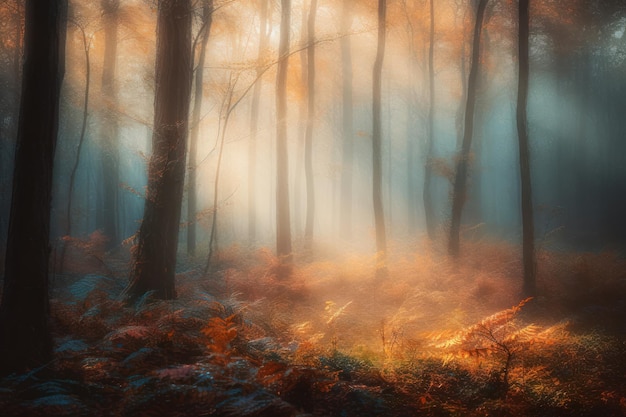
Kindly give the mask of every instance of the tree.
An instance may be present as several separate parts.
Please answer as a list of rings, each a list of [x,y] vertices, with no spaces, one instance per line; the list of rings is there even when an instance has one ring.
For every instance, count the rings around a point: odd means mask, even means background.
[[[522,233],[523,275],[523,291],[528,297],[536,294],[536,264],[534,244],[534,223],[532,199],[529,141],[527,127],[527,103],[529,80],[529,0],[519,0],[518,31],[518,90],[516,115],[518,136],[521,190]]]
[[[352,194],[353,172],[354,124],[353,107],[353,75],[350,30],[351,30],[352,16],[350,5],[351,0],[343,0],[342,4],[341,21],[341,31],[342,37],[340,41],[342,68],[342,157],[341,186],[341,211],[340,215],[341,231],[344,238],[350,238],[352,226]]]
[[[256,212],[255,208],[256,204],[256,145],[258,129],[259,109],[262,85],[261,82],[256,82],[254,86],[251,109],[250,136],[250,141],[248,151],[248,238],[251,244],[256,240]],[[262,0],[260,3],[260,35],[257,59],[256,75],[259,79],[263,72],[263,56],[268,46],[269,35],[268,30],[268,0]]]
[[[453,195],[450,231],[448,249],[449,254],[454,257],[458,257],[460,248],[460,228],[463,206],[466,199],[470,152],[472,143],[478,72],[480,65],[480,41],[482,29],[482,25],[486,7],[488,0],[478,0],[476,12],[472,45],[472,56],[469,76],[467,86],[467,100],[465,112],[464,131],[460,153],[457,159],[453,187]]]
[[[191,0],[161,0],[159,4],[157,28],[157,50],[155,70],[155,103],[152,151],[148,171],[148,181],[143,220],[140,228],[134,253],[135,257],[130,283],[125,292],[131,301],[150,291],[154,291],[154,297],[164,299],[175,299],[175,269],[185,170],[187,137],[192,73],[191,68]]]
[[[36,0],[27,0],[25,6],[25,59],[23,67],[22,88],[13,181],[5,270],[4,288],[0,310],[0,373],[17,372],[42,365],[49,361],[52,355],[52,341],[48,322],[49,316],[48,271],[51,191],[52,185],[53,157],[57,140],[60,90],[64,74],[64,65],[67,7],[65,0],[52,0],[44,2]]]
[[[209,37],[212,20],[213,4],[213,0],[203,0],[202,7],[202,25],[194,42],[194,46],[200,38],[200,48],[197,65],[192,69],[195,73],[194,88],[194,102],[191,121],[191,131],[189,145],[189,154],[188,159],[189,171],[188,175],[187,214],[188,227],[187,232],[187,249],[188,255],[192,257],[195,255],[196,243],[196,222],[197,206],[196,183],[196,168],[197,146],[200,127],[200,117],[202,105],[204,72],[204,65],[206,54],[206,50]]]
[[[308,99],[307,108],[307,122],[305,136],[305,170],[307,197],[307,207],[304,240],[305,238],[305,249],[310,250],[312,245],[314,225],[315,209],[315,195],[313,169],[312,154],[313,133],[315,118],[315,46],[314,42],[315,38],[315,23],[317,8],[317,0],[311,0],[308,17],[307,26],[307,88]]]
[[[434,210],[432,200],[432,192],[431,188],[432,182],[434,147],[434,121],[435,99],[435,84],[434,61],[435,25],[434,0],[430,0],[430,16],[429,39],[428,64],[429,92],[429,102],[427,130],[426,161],[424,171],[424,178],[423,199],[425,219],[429,238],[433,239],[435,234],[435,225]]]
[[[219,197],[219,186],[225,141],[226,133],[231,114],[238,102],[233,105],[233,94],[240,74],[231,72],[228,84],[222,103],[219,116],[220,122],[218,128],[218,136],[216,144],[219,144],[215,178],[213,186],[213,202],[211,218],[211,230],[209,238],[207,261],[204,270],[205,276],[209,271],[213,254],[217,248],[217,220]]]
[[[81,129],[76,151],[76,156],[73,163],[69,179],[66,215],[66,235],[71,238],[73,230],[72,223],[73,193],[75,184],[76,174],[80,163],[82,148],[84,144],[89,112],[90,85],[91,71],[90,56],[91,42],[92,38],[87,36],[85,25],[75,20],[73,23],[81,33],[82,42],[85,59],[85,88],[83,98],[83,111]],[[66,250],[68,245],[66,241],[62,248],[60,258],[60,271],[64,270]]]
[[[378,0],[378,35],[377,52],[373,69],[373,132],[372,136],[373,148],[373,201],[376,238],[377,261],[376,276],[384,276],[386,273],[386,236],[382,198],[382,177],[381,124],[381,88],[382,68],[385,50],[386,28],[386,0]]]
[[[105,104],[105,120],[102,125],[103,153],[102,157],[103,193],[100,219],[99,223],[108,239],[108,249],[112,248],[119,243],[117,227],[118,223],[118,194],[119,172],[118,127],[116,111],[117,99],[117,93],[115,81],[117,58],[117,43],[119,0],[100,0],[103,14],[105,44],[104,49],[104,59],[102,75],[102,91]]]
[[[10,206],[9,183],[11,176],[13,153],[13,141],[17,132],[19,106],[13,105],[19,101],[22,54],[22,34],[23,0],[15,0],[11,6],[12,10],[5,19],[14,24],[3,23],[2,38],[8,40],[13,33],[13,43],[12,51],[7,51],[7,60],[4,68],[1,72],[2,82],[0,97],[0,111],[4,120],[8,117],[10,121],[7,126],[0,122],[0,245],[4,247],[7,231]],[[0,261],[0,273],[5,265]],[[5,41],[2,50],[10,43]]]
[[[286,92],[287,72],[289,61],[289,52],[291,0],[281,0],[281,20],[280,24],[279,59],[276,80],[276,106],[277,128],[276,162],[277,166],[276,179],[276,235],[277,255],[283,259],[288,265],[291,261],[292,253],[290,222],[288,176],[287,128],[287,111]]]

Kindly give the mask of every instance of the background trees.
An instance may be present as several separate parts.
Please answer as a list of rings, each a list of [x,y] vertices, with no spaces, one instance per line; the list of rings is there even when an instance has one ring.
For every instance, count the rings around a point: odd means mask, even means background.
[[[278,60],[276,80],[276,245],[277,255],[285,258],[288,263],[292,254],[289,193],[288,172],[287,125],[287,74],[289,62],[289,48],[291,24],[291,0],[281,0],[280,41],[278,52]]]
[[[206,51],[212,22],[213,4],[213,0],[203,0],[202,5],[202,11],[201,26],[195,38],[193,46],[198,46],[199,49],[197,61],[193,60],[194,84],[194,103],[190,122],[191,128],[189,144],[188,181],[187,188],[188,192],[187,207],[187,251],[189,256],[193,257],[196,251],[197,207],[196,167],[197,161],[197,152],[200,128],[201,112],[203,99],[204,75],[204,69],[206,57]],[[192,48],[194,54],[196,48]]]
[[[480,49],[483,20],[487,4],[487,0],[477,0],[472,47],[472,56],[468,82],[467,101],[465,110],[464,134],[456,165],[453,186],[453,191],[451,217],[450,234],[448,247],[449,253],[453,256],[458,256],[460,248],[460,231],[463,206],[467,197],[467,184],[469,172],[469,162],[471,147],[474,131],[474,115],[476,99],[478,73],[480,68]]]
[[[120,240],[118,234],[119,186],[119,145],[118,118],[116,114],[118,105],[117,98],[116,76],[118,37],[118,22],[119,0],[101,0],[105,44],[104,45],[104,57],[102,75],[102,92],[104,100],[104,116],[105,121],[101,126],[101,132],[103,144],[102,157],[102,177],[103,191],[100,203],[98,224],[108,238],[108,247],[112,248],[118,244]]]
[[[298,256],[311,239],[313,223],[319,256],[336,250],[342,253],[379,251],[382,226],[391,250],[414,248],[434,227],[449,227],[450,248],[477,237],[519,241],[528,207],[533,209],[538,250],[555,244],[597,248],[607,241],[621,248],[624,232],[620,186],[626,176],[622,154],[624,124],[618,110],[624,103],[624,7],[618,2],[570,2],[564,16],[558,2],[546,1],[531,8],[529,81],[526,116],[532,171],[534,208],[529,202],[521,211],[524,184],[516,167],[520,153],[516,130],[518,14],[512,2],[488,2],[484,9],[480,54],[471,58],[482,74],[470,72],[468,56],[470,33],[479,2],[406,0],[387,4],[384,65],[377,57],[378,1],[286,2],[280,16],[265,1],[243,2],[192,2],[197,38],[192,41],[195,73],[194,110],[190,116],[190,148],[186,223],[169,228],[187,238],[189,253],[207,254],[211,234],[219,229],[220,249],[249,240],[251,249],[276,244],[276,254]],[[63,91],[60,142],[50,233],[54,242],[66,234],[67,213],[72,215],[68,273],[76,270],[72,262],[81,256],[80,243],[109,242],[96,254],[104,273],[123,276],[123,264],[113,258],[126,255],[143,216],[144,200],[150,193],[148,165],[154,121],[156,14],[142,2],[101,1],[96,3],[72,2],[76,11],[90,20],[89,32],[96,33],[86,51],[78,31],[69,32],[67,82]],[[0,99],[0,123],[3,195],[7,196],[14,144],[15,94],[22,38],[22,8],[20,1],[1,1],[0,83],[6,87]],[[80,164],[74,168],[76,139],[81,136],[86,73],[83,63],[88,52],[90,64],[91,89]],[[315,218],[305,230],[304,182],[305,164],[310,193],[315,195]],[[307,104],[312,112],[306,141],[296,130],[297,110]],[[231,97],[228,132],[220,128],[222,97]],[[374,206],[372,177],[380,178],[381,203]],[[72,209],[67,211],[69,178],[74,169]],[[288,7],[292,9],[281,41],[279,34]],[[215,188],[218,158],[221,162],[219,188]],[[434,236],[432,247],[439,248],[441,237]],[[380,148],[372,154],[370,137]],[[465,92],[472,83],[472,98]],[[379,92],[381,104],[373,108]],[[380,73],[370,70],[375,62]]]
[[[376,235],[377,267],[377,274],[384,274],[387,247],[385,222],[383,209],[382,196],[382,122],[381,98],[382,69],[385,52],[386,32],[386,20],[387,4],[386,0],[379,0],[378,5],[378,36],[377,51],[373,69],[373,101],[372,105],[373,121],[372,145],[373,167],[372,171],[373,175],[373,200]]]
[[[304,158],[306,182],[307,198],[305,233],[305,248],[310,250],[313,238],[315,214],[315,195],[313,165],[313,153],[312,148],[316,114],[315,109],[315,79],[316,75],[315,68],[315,25],[317,10],[317,0],[311,0],[308,13],[307,24],[307,42],[308,46],[307,51],[307,95],[308,99],[307,106],[307,119],[305,137],[305,153]]]
[[[522,237],[522,247],[524,271],[524,292],[531,297],[536,293],[536,265],[534,235],[534,217],[533,213],[529,142],[527,127],[527,105],[529,74],[529,0],[519,0],[518,25],[519,25],[518,40],[518,92],[516,118],[518,135],[521,189]]]

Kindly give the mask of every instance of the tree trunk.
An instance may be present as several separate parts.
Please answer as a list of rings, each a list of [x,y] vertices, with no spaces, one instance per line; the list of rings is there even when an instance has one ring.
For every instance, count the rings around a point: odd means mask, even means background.
[[[160,0],[157,27],[157,48],[155,78],[155,104],[152,152],[148,170],[148,183],[143,220],[139,232],[130,284],[125,292],[131,301],[150,291],[154,291],[154,297],[162,299],[171,299],[176,297],[174,278],[185,169],[185,159],[192,73],[191,68],[191,0]]]
[[[304,167],[302,163],[296,163],[295,170],[291,199],[293,201],[294,227],[297,240],[303,235],[304,229],[302,226],[302,215],[303,211],[302,207],[303,199],[302,187],[304,172]],[[299,100],[298,113],[298,127],[296,151],[295,155],[296,161],[303,161],[305,152],[306,119],[307,115],[307,100]],[[300,68],[300,80],[303,90],[307,79],[307,48],[302,47],[299,52]],[[307,14],[305,6],[305,2],[303,2],[301,16],[301,28],[299,41],[302,46],[307,42],[307,31],[303,29],[307,27]]]
[[[352,19],[351,0],[343,0],[342,6],[341,23],[341,33],[342,37],[340,41],[342,66],[342,155],[340,217],[340,228],[342,236],[346,239],[350,239],[352,234],[352,201],[353,167],[354,131],[353,122],[353,77],[351,43],[351,38],[349,34],[351,30]]]
[[[83,112],[81,130],[76,151],[76,156],[70,174],[68,189],[67,205],[66,212],[66,234],[69,238],[73,234],[72,221],[73,193],[77,170],[80,163],[81,153],[84,142],[86,131],[88,115],[90,91],[90,78],[91,70],[89,49],[90,51],[91,41],[88,41],[85,31],[83,27],[79,27],[82,37],[85,59],[85,67],[86,71],[85,80],[85,88],[83,100]],[[60,271],[64,272],[66,250],[68,243],[64,242],[62,248],[60,258]]]
[[[277,177],[276,182],[276,234],[277,254],[287,264],[291,263],[292,253],[290,222],[288,175],[287,123],[286,83],[287,79],[290,29],[291,0],[281,0],[281,19],[280,28],[279,59],[277,71],[276,86],[277,137],[276,150]]]
[[[522,246],[524,275],[523,280],[523,290],[526,296],[534,296],[536,292],[536,264],[534,244],[534,223],[531,184],[530,154],[527,127],[527,103],[529,79],[529,0],[519,0],[519,7],[518,64],[519,62],[517,109],[517,122],[521,186],[521,199],[523,242]]]
[[[250,129],[251,131],[248,152],[248,238],[251,245],[256,241],[256,159],[256,153],[260,99],[261,95],[262,84],[259,79],[254,86],[252,101]],[[263,70],[263,55],[266,51],[268,47],[268,0],[262,0],[260,6],[260,34],[256,73],[257,78],[261,77]]]
[[[424,170],[424,178],[423,199],[425,219],[428,237],[434,239],[436,231],[435,217],[432,199],[432,168],[434,153],[434,122],[435,100],[434,45],[435,27],[434,4],[434,0],[430,0],[430,23],[428,64],[429,82],[429,103],[427,131],[427,149],[426,160]]]
[[[467,101],[465,113],[464,132],[461,151],[456,164],[456,169],[454,182],[450,232],[448,249],[448,253],[454,257],[458,257],[460,248],[460,229],[463,206],[466,200],[468,172],[470,152],[473,135],[473,129],[477,84],[477,78],[480,65],[480,41],[483,21],[487,0],[478,0],[472,45],[472,57],[468,82]]]
[[[377,260],[376,275],[380,277],[386,275],[386,236],[382,198],[382,184],[381,121],[381,88],[382,68],[385,50],[386,26],[386,0],[378,0],[378,37],[377,52],[373,70],[373,132],[372,136],[373,148],[373,199],[376,239]]]
[[[115,78],[117,58],[117,42],[118,20],[119,0],[101,0],[101,5],[103,12],[105,45],[104,50],[104,59],[102,77],[102,92],[105,104],[104,120],[102,124],[103,156],[102,160],[103,178],[103,200],[101,218],[101,226],[108,239],[107,249],[111,249],[118,244],[118,199],[119,165],[118,126],[116,110],[117,102],[117,92],[115,84]]]
[[[5,248],[7,230],[10,207],[9,182],[11,178],[12,161],[14,152],[13,143],[17,131],[19,106],[16,105],[8,107],[6,115],[10,117],[10,122],[2,132],[0,129],[0,223],[0,247]],[[13,79],[13,88],[4,89],[1,94],[7,98],[7,103],[19,103],[20,97],[20,93],[19,89],[21,76],[22,50],[22,7],[23,0],[15,0],[15,9],[13,13],[15,36],[15,43],[13,49],[13,57],[12,62],[13,66],[11,75]],[[0,259],[0,274],[3,274],[4,268],[3,259]],[[0,101],[3,101],[1,96]]]
[[[187,238],[187,252],[190,257],[195,256],[196,244],[196,222],[197,206],[196,183],[196,170],[197,148],[200,125],[200,121],[203,93],[203,79],[206,50],[212,22],[213,0],[203,0],[202,6],[203,10],[201,33],[198,34],[201,38],[200,50],[197,64],[191,71],[195,70],[195,77],[194,84],[195,88],[194,97],[194,103],[192,113],[190,138],[189,145],[188,166],[187,223],[188,221]]]
[[[207,260],[204,271],[204,275],[208,274],[211,264],[213,253],[217,251],[217,220],[219,197],[219,183],[221,171],[221,165],[223,158],[223,153],[225,141],[225,137],[231,113],[234,108],[231,104],[235,87],[238,78],[231,73],[227,90],[222,103],[220,114],[220,120],[224,119],[220,124],[221,130],[218,129],[218,140],[219,144],[215,178],[214,184],[211,229],[208,245],[208,251]]]
[[[313,134],[315,119],[315,48],[314,44],[315,36],[315,23],[317,8],[317,0],[311,0],[308,17],[307,28],[307,41],[308,45],[307,52],[307,91],[308,97],[307,112],[307,122],[305,136],[305,152],[304,156],[307,197],[307,207],[304,240],[306,251],[310,251],[312,247],[314,229],[315,207],[315,196],[312,152]]]
[[[50,214],[53,162],[58,130],[59,104],[60,89],[64,74],[64,65],[67,4],[64,0],[52,1],[27,0],[25,8],[26,17],[25,38],[25,59],[23,68],[22,89],[19,118],[6,258],[4,288],[0,310],[0,373],[20,372],[47,363],[52,357],[52,341],[48,322],[49,313],[48,275]]]

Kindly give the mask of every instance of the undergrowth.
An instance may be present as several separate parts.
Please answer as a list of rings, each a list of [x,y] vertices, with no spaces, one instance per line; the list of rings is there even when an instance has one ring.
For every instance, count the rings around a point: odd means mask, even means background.
[[[531,300],[520,297],[520,263],[515,247],[483,242],[470,245],[457,264],[427,245],[411,253],[390,258],[388,279],[374,279],[374,259],[354,254],[339,259],[296,264],[291,279],[277,279],[279,263],[267,249],[251,253],[232,247],[222,253],[209,276],[204,276],[190,262],[177,277],[178,300],[156,301],[148,294],[129,307],[118,299],[126,283],[120,277],[120,259],[113,268],[101,265],[110,260],[101,255],[92,272],[76,258],[68,260],[68,271],[55,283],[51,305],[55,342],[55,360],[29,373],[5,377],[0,383],[0,411],[7,416],[63,415],[68,416],[456,416],[626,416],[626,333],[623,321],[626,311],[626,262],[615,254],[539,254],[539,294]]]

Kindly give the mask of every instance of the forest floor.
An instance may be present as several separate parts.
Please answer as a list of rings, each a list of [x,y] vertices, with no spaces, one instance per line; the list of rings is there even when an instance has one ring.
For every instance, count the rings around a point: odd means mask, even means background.
[[[54,360],[41,368],[0,380],[0,414],[4,416],[356,416],[626,416],[626,260],[614,253],[539,252],[538,296],[531,300],[520,297],[521,266],[517,248],[501,243],[465,243],[463,257],[454,264],[443,253],[426,245],[390,259],[387,278],[374,279],[375,259],[361,255],[338,256],[319,252],[320,261],[296,262],[289,279],[277,279],[280,262],[267,250],[248,251],[234,246],[222,251],[208,277],[191,261],[177,275],[177,300],[156,301],[147,296],[130,307],[118,299],[126,283],[127,264],[98,252],[87,240],[75,248],[68,273],[55,276],[51,303],[55,346]]]

